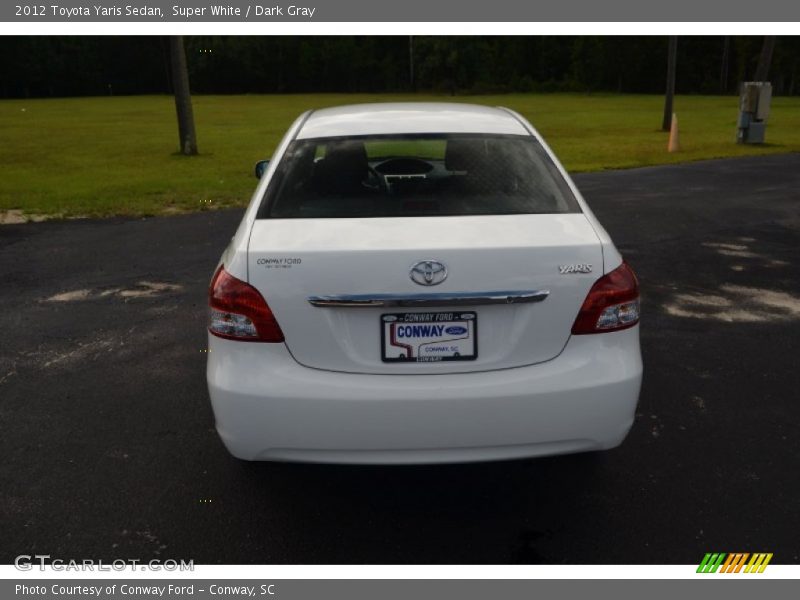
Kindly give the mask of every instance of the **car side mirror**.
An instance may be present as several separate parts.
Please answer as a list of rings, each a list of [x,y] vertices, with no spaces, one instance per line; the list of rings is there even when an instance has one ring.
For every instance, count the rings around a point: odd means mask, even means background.
[[[254,170],[256,178],[260,179],[264,174],[267,170],[269,165],[270,160],[260,160],[255,164],[255,168]]]

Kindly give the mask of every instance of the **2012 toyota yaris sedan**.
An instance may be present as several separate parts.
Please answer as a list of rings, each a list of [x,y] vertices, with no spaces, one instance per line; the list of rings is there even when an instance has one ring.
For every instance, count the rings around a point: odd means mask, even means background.
[[[230,452],[241,459],[352,463],[427,463],[505,459],[607,449],[620,445],[632,424],[642,376],[639,340],[639,290],[637,280],[544,140],[524,118],[511,110],[461,104],[410,103],[345,106],[304,113],[290,128],[270,162],[257,165],[260,182],[231,243],[224,252],[210,284],[207,380],[219,435]]]

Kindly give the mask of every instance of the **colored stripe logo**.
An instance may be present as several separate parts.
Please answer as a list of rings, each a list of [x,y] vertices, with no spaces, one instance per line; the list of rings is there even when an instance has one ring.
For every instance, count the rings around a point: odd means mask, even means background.
[[[706,553],[703,559],[696,570],[697,573],[763,573],[773,556],[773,553]]]

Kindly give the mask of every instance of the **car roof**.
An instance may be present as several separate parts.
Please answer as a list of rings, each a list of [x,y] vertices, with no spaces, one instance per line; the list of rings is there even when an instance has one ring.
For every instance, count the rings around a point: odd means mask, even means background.
[[[383,103],[348,105],[312,111],[298,133],[296,138],[301,139],[348,136],[392,134],[447,133],[469,133],[531,135],[514,113],[502,108],[460,103],[410,102],[406,103]]]

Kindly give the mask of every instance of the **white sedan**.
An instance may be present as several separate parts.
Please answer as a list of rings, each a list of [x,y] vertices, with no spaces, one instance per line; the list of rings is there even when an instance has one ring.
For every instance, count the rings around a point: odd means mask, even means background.
[[[233,239],[224,252],[210,284],[208,386],[219,435],[230,452],[240,459],[347,463],[429,463],[506,459],[609,449],[621,444],[633,422],[643,373],[639,343],[639,290],[637,280],[544,140],[522,116],[508,109],[445,103],[400,103],[346,106],[306,112],[293,123],[271,160],[257,165],[260,182]]]

